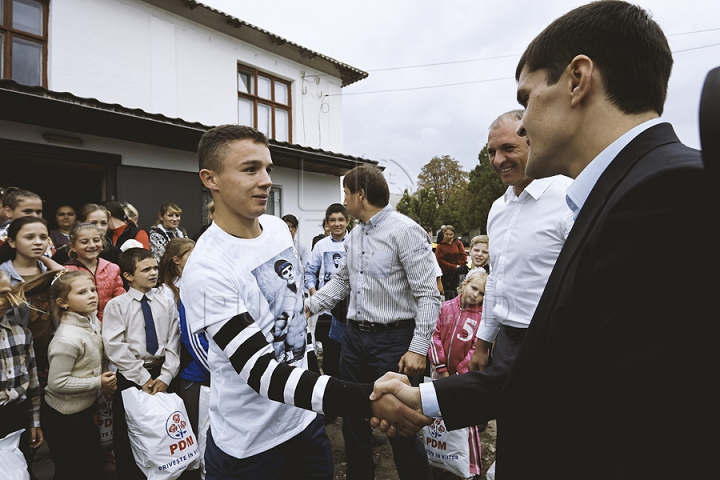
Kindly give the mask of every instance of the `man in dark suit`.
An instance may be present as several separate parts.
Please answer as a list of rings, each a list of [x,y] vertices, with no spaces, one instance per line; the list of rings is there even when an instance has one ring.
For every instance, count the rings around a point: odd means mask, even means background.
[[[702,478],[710,473],[711,416],[709,388],[717,374],[717,360],[711,358],[717,313],[710,315],[712,287],[706,276],[717,271],[716,246],[710,244],[710,224],[717,215],[716,204],[698,152],[681,144],[670,125],[660,120],[672,65],[672,54],[662,31],[643,9],[620,1],[599,1],[578,8],[551,23],[528,47],[517,66],[518,100],[526,109],[517,133],[526,137],[530,148],[526,172],[536,179],[562,173],[576,179],[566,195],[577,220],[555,264],[517,357],[483,371],[445,378],[414,390],[389,374],[377,382],[375,394],[393,393],[410,406],[428,416],[442,416],[451,430],[497,418],[497,479],[653,479]],[[670,250],[683,255],[683,269],[670,268],[666,261]],[[395,424],[389,428],[402,434],[419,426]],[[385,430],[390,425],[373,418]]]

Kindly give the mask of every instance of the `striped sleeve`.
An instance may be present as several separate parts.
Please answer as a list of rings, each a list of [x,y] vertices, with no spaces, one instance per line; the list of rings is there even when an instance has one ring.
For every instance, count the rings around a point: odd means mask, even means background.
[[[211,338],[224,353],[243,382],[247,383],[255,392],[268,399],[331,416],[359,416],[368,419],[371,415],[369,395],[372,391],[372,384],[355,384],[286,364],[277,362],[273,349],[266,339],[264,334],[247,311],[225,321],[208,326],[207,330]]]

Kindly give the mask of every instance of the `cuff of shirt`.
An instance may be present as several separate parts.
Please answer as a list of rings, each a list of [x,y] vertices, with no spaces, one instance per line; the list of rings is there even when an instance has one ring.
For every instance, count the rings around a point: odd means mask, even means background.
[[[442,418],[442,416],[438,402],[436,393],[433,382],[424,382],[419,385],[420,391],[423,414],[429,417]]]

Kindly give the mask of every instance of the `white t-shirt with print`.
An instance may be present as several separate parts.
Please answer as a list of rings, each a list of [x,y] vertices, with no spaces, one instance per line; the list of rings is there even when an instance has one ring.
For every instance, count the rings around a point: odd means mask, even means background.
[[[183,288],[181,292],[190,331],[195,333],[209,326],[247,312],[263,332],[268,342],[272,343],[277,361],[303,368],[307,368],[306,345],[306,327],[302,291],[302,269],[288,229],[282,219],[264,214],[259,220],[263,229],[261,235],[254,239],[243,239],[230,235],[213,223],[198,240],[183,271]],[[313,412],[269,400],[261,396],[242,380],[227,357],[214,340],[208,334],[211,387],[209,412],[213,438],[218,447],[233,457],[244,458],[266,451],[290,439],[305,429],[317,415]]]

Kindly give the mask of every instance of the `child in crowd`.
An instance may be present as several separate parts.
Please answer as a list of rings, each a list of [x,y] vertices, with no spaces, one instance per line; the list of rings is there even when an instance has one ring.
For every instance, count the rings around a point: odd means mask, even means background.
[[[141,248],[130,248],[120,255],[120,269],[130,286],[129,291],[110,300],[105,308],[102,333],[104,345],[109,361],[117,367],[117,389],[113,398],[113,438],[118,480],[144,478],[134,459],[127,431],[127,425],[121,391],[127,388],[141,388],[149,394],[164,392],[178,372],[180,365],[179,351],[180,333],[178,314],[174,303],[162,295],[155,294],[153,289],[158,281],[158,266],[152,252]]]
[[[47,248],[49,240],[49,234],[46,221],[42,217],[26,216],[13,220],[8,227],[6,240],[0,247],[0,269],[7,273],[13,286],[33,278],[45,272],[48,268],[40,259],[44,254]]]
[[[56,211],[55,220],[57,224],[58,228],[50,231],[50,237],[55,247],[56,251],[65,245],[69,242],[69,231],[76,222],[76,213],[73,207],[66,205],[61,205]]]
[[[139,246],[134,242],[138,242],[142,248],[150,250],[148,233],[131,222],[128,221],[123,205],[119,202],[111,200],[103,203],[109,214],[109,229],[107,237],[111,244],[116,246],[125,251],[128,247],[124,244],[130,240],[135,240],[129,243],[132,247]]]
[[[162,205],[159,211],[158,218],[153,226],[149,229],[149,236],[150,248],[159,264],[159,262],[165,250],[167,243],[174,238],[189,238],[185,229],[179,226],[181,219],[182,209],[177,205],[169,202]]]
[[[433,334],[428,356],[439,378],[446,377],[450,375],[467,373],[469,363],[474,351],[477,340],[476,335],[481,320],[482,306],[487,278],[487,273],[479,269],[469,273],[459,288],[459,295],[450,300],[444,302]],[[478,427],[469,427],[471,474],[476,475],[481,475],[481,445]]]
[[[99,257],[103,247],[103,233],[99,228],[90,223],[78,223],[71,229],[70,234],[69,254],[71,258],[65,265],[65,269],[70,271],[77,270],[83,270],[91,275],[96,285],[98,297],[98,319],[102,322],[105,306],[110,299],[125,294],[119,266]]]
[[[173,302],[178,307],[181,335],[181,343],[180,360],[181,368],[176,389],[185,404],[189,420],[194,432],[199,435],[200,415],[207,416],[208,412],[199,412],[199,400],[201,386],[210,386],[210,375],[208,361],[208,351],[209,345],[204,331],[192,335],[188,329],[185,309],[180,299],[181,277],[186,262],[195,245],[193,240],[185,238],[174,238],[168,242],[159,265],[159,281],[163,284],[158,288],[157,293],[163,295]],[[182,478],[190,478],[184,473]]]
[[[28,328],[11,321],[6,313],[21,306],[25,300],[25,290],[37,284],[38,280],[44,281],[43,278],[11,287],[11,279],[4,271],[0,271],[0,439],[18,430],[25,429],[20,441],[19,447],[28,464],[28,472],[31,472],[32,453],[44,442],[43,433],[40,427],[40,415],[41,395],[31,332]],[[54,276],[52,272],[44,275]]]
[[[61,321],[49,346],[48,353],[50,366],[47,385],[41,409],[41,419],[55,469],[54,480],[99,479],[103,477],[102,453],[99,430],[94,418],[97,408],[98,388],[107,396],[115,392],[117,380],[114,374],[103,367],[103,344],[101,334],[101,325],[96,315],[98,299],[94,278],[85,271],[61,272],[57,274],[51,285],[52,310],[54,317]]]
[[[470,248],[469,255],[471,262],[471,270],[482,269],[489,273],[489,237],[486,235],[479,235],[474,237],[473,237],[470,243]]]
[[[123,205],[128,221],[137,227],[139,227],[139,214],[136,208],[132,204],[125,202]]]
[[[7,233],[12,220],[27,216],[42,218],[43,210],[42,200],[38,195],[33,192],[14,187],[10,187],[5,190],[3,198],[3,212],[7,220],[0,227],[0,246],[4,243],[7,238]],[[40,260],[44,263],[47,268],[52,270],[61,269],[61,265],[51,260],[55,252],[55,246],[50,238],[43,256]]]

